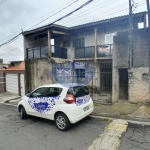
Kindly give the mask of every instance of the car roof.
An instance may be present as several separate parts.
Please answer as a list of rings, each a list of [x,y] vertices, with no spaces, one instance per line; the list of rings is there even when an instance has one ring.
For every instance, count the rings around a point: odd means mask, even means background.
[[[59,84],[49,84],[47,85],[39,86],[42,87],[65,87]]]
[[[50,84],[41,86],[38,88],[43,87],[56,87],[67,88],[72,87],[83,86],[87,86],[83,84],[72,83],[68,83],[62,84],[63,85],[56,83],[58,84]]]

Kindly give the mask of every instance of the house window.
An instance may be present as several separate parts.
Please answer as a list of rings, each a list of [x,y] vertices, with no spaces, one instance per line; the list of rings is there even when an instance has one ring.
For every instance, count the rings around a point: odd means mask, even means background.
[[[108,33],[110,34],[105,34],[105,44],[113,44],[113,35],[114,37],[115,33]]]
[[[73,47],[75,48],[79,48],[84,47],[85,43],[84,45],[84,38],[77,38],[79,39],[74,39],[73,42]]]

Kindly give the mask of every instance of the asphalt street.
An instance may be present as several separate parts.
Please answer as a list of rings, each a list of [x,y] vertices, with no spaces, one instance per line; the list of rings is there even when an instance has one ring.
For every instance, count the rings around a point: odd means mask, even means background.
[[[17,112],[16,107],[10,106],[8,106],[0,104],[0,150],[86,150],[99,135],[99,134],[103,132],[105,125],[106,127],[109,123],[110,122],[101,121],[101,120],[88,117],[81,121],[76,124],[72,125],[72,126],[69,130],[65,132],[59,131],[56,127],[54,122],[49,120],[39,118],[35,117],[29,117],[29,118],[25,120],[21,120],[20,116],[21,115]]]
[[[150,126],[145,126],[133,124],[129,124],[128,127],[127,132],[124,136],[121,143],[121,147],[120,150],[150,150]]]

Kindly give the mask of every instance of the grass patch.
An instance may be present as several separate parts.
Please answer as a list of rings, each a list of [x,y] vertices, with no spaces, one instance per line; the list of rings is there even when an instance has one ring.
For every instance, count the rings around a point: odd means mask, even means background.
[[[105,121],[109,121],[109,119],[107,118],[103,118],[100,120]]]

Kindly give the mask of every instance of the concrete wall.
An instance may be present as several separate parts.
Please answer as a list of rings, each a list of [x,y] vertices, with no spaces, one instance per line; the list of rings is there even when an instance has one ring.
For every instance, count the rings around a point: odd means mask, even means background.
[[[133,71],[133,78],[130,79],[129,84],[129,101],[133,103],[142,102],[147,101],[149,98],[149,84],[148,77],[143,77],[142,73],[143,75],[144,73],[148,74],[149,68],[147,67],[139,67],[137,68],[132,68],[131,71]]]
[[[150,31],[146,28],[142,29],[140,29],[132,30],[132,34],[133,40],[131,54],[131,67],[130,71],[133,73],[133,77],[129,78],[128,87],[128,91],[129,95],[128,99],[129,101],[134,103],[143,102],[149,99],[149,82],[148,78],[149,70],[149,63],[150,35]],[[119,100],[119,75],[118,70],[124,68],[128,69],[128,63],[129,57],[128,59],[129,43],[129,32],[127,31],[125,32],[118,32],[116,37],[115,35],[114,40],[113,59],[113,102],[115,102]]]
[[[128,32],[120,32],[116,35],[118,36],[114,36],[113,45],[113,73],[112,90],[112,102],[114,103],[118,101],[119,99],[119,70],[121,68],[128,68],[128,51],[129,47]]]
[[[41,58],[43,59],[29,59],[25,61],[25,89],[26,93],[30,92],[36,88],[43,85],[55,83],[51,74],[51,69],[53,64],[54,67],[55,63],[53,63],[46,58]],[[96,72],[95,77],[92,84],[92,82],[92,80],[88,85],[88,86],[92,86],[93,83],[93,85],[99,89],[100,89],[100,84],[99,86],[100,80],[100,75],[99,64],[94,62],[90,62],[90,66],[91,65],[95,67],[96,67]],[[58,63],[64,62],[66,61],[57,62],[57,60],[55,61]]]
[[[51,64],[47,58],[43,58],[41,59],[31,59],[25,60],[25,92],[28,93],[30,92],[36,88],[43,85],[52,84],[53,82],[51,72],[50,73],[52,66],[52,62]]]
[[[52,75],[51,74],[51,70],[52,66],[53,66],[57,63],[64,63],[68,62],[64,59],[62,59],[56,58],[52,60],[47,58],[38,58],[34,59],[26,59],[25,62],[25,91],[26,93],[30,92],[36,88],[40,86],[49,84],[56,83],[53,79]]]

